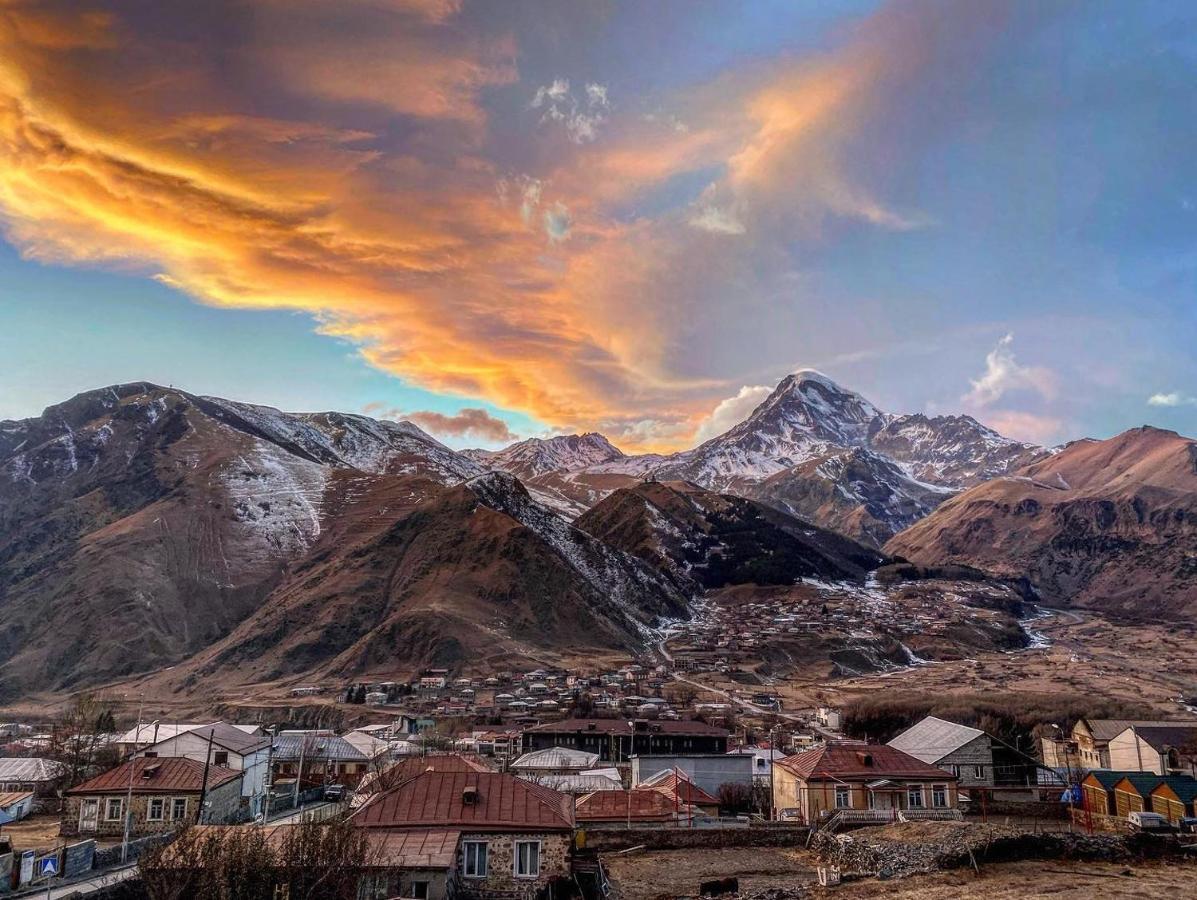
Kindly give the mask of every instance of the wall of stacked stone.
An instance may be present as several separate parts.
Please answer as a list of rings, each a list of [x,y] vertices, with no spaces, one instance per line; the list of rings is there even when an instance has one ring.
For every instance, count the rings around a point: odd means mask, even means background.
[[[730,828],[678,828],[585,829],[585,848],[599,852],[608,852],[642,846],[650,850],[705,848],[782,846],[792,846],[804,844],[809,833],[809,827],[797,825],[768,825]]]

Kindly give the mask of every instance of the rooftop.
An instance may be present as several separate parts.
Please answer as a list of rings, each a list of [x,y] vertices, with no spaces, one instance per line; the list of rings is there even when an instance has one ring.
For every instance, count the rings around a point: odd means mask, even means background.
[[[128,790],[131,783],[133,793],[160,792],[198,792],[203,788],[205,767],[202,762],[180,757],[137,757],[70,789],[67,794],[78,794],[120,792]],[[208,766],[207,787],[211,789],[240,778],[243,773],[222,767]]]
[[[418,775],[378,795],[354,814],[350,820],[356,825],[366,827],[456,826],[462,828],[533,831],[552,830],[571,830],[573,826],[572,805],[568,796],[507,774],[490,772],[440,772],[435,770]]]
[[[887,744],[932,765],[986,733],[979,729],[959,724],[933,716],[928,716],[890,741]]]
[[[818,779],[871,781],[883,777],[955,780],[953,775],[889,745],[873,745],[856,742],[832,742],[780,760],[776,764],[803,779]]]
[[[15,782],[36,782],[51,781],[61,776],[64,772],[64,768],[61,763],[50,759],[36,758],[15,757],[13,758],[0,758],[0,781]]]
[[[592,731],[610,735],[628,735],[635,733],[726,737],[730,733],[725,729],[695,720],[645,720],[631,725],[626,719],[568,719],[560,721],[542,724],[525,729],[529,733],[576,733]]]
[[[593,767],[599,761],[599,754],[586,752],[563,747],[553,747],[524,754],[510,765],[514,769],[550,768],[555,769],[585,769]]]
[[[685,808],[677,809],[673,800],[657,790],[649,788],[638,788],[630,790],[608,791],[592,793],[577,799],[576,816],[579,823],[602,821],[625,821],[629,818],[634,821],[672,821],[679,812],[683,812]]]

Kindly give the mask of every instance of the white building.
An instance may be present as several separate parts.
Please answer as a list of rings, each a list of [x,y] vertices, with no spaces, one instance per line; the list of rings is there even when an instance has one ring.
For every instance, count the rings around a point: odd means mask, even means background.
[[[242,796],[248,803],[253,814],[259,814],[266,794],[270,764],[271,742],[269,738],[246,733],[245,728],[220,722],[199,726],[174,734],[139,751],[138,755],[148,757],[185,758],[242,772]]]

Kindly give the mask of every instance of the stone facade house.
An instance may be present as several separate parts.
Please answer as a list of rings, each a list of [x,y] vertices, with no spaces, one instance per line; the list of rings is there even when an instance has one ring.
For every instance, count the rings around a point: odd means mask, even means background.
[[[413,845],[434,842],[441,850],[438,859],[443,862],[445,842],[454,841],[452,865],[434,877],[430,866],[400,866],[381,871],[362,896],[368,900],[399,896],[441,900],[454,897],[506,900],[568,894],[571,876],[574,819],[572,801],[568,796],[508,774],[491,772],[435,771],[424,772],[376,796],[351,816],[350,823],[370,830],[372,845],[384,834]]]
[[[60,834],[70,836],[119,838],[124,834],[126,809],[131,797],[132,826],[129,833],[134,837],[170,831],[184,824],[197,822],[219,824],[237,821],[241,816],[241,772],[209,765],[205,784],[203,763],[184,758],[152,758],[138,757],[66,791]]]
[[[779,817],[811,823],[826,819],[843,810],[875,812],[879,820],[907,810],[947,812],[957,807],[956,777],[952,773],[931,765],[888,745],[874,745],[854,742],[834,742],[779,760],[774,766],[773,806]]]
[[[890,741],[888,745],[955,775],[959,789],[970,791],[969,796],[974,800],[981,790],[990,796],[999,796],[1004,799],[1036,799],[1038,794],[1038,762],[982,730],[932,716],[928,716]]]

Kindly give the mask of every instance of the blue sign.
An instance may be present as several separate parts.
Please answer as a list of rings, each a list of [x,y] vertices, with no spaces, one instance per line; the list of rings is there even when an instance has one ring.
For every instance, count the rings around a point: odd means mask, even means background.
[[[38,876],[42,878],[58,876],[58,859],[56,855],[41,858],[38,862]]]

